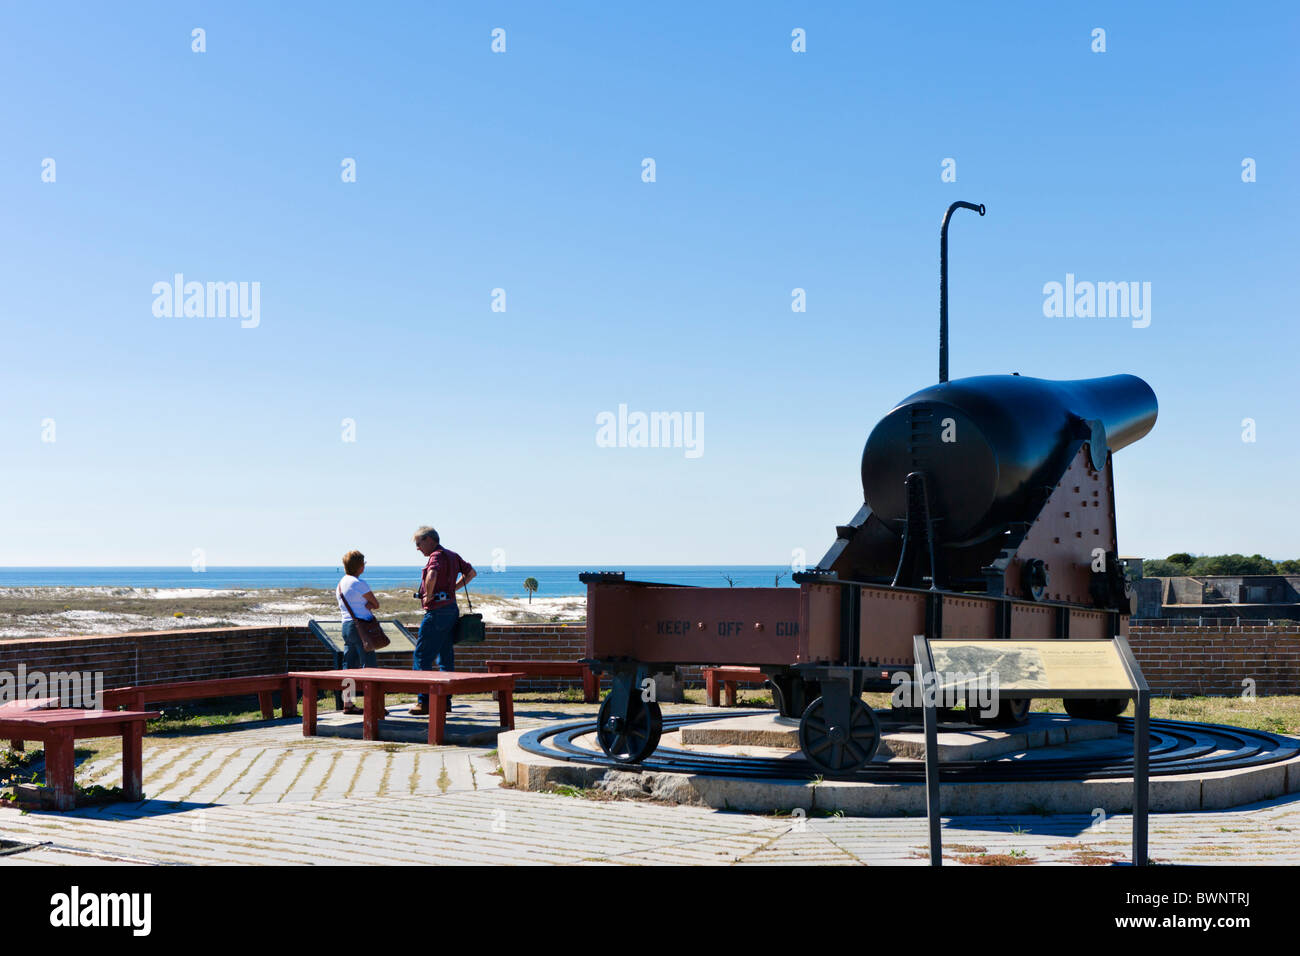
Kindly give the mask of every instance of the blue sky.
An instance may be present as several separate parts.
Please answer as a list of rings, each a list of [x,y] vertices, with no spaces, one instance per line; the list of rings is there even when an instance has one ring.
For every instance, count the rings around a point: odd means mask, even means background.
[[[130,5],[6,4],[0,8],[1,150],[0,314],[9,356],[0,386],[0,564],[187,564],[198,547],[209,564],[331,564],[355,546],[378,565],[416,560],[409,532],[428,521],[472,561],[501,548],[510,564],[784,563],[798,547],[815,562],[862,500],[857,463],[868,431],[893,404],[936,378],[937,230],[943,207],[958,198],[987,204],[986,218],[963,212],[951,228],[952,377],[1005,372],[1068,379],[1131,372],[1150,381],[1162,405],[1154,432],[1116,457],[1121,552],[1158,557],[1177,550],[1299,556],[1296,283],[1298,189],[1294,5],[970,4],[893,5],[651,4]],[[1150,327],[1115,318],[1044,318],[1042,286],[1072,273],[1082,280],[1151,282]],[[181,272],[190,280],[260,282],[260,319],[154,317],[152,286]],[[597,447],[595,416],[619,407],[701,414],[704,450]],[[791,52],[792,29],[806,30],[807,53]],[[807,312],[791,312],[792,289],[806,289]],[[492,29],[506,30],[506,53],[491,52]],[[1257,161],[1257,182],[1242,183],[1243,158]],[[356,159],[357,182],[341,182],[343,159]],[[206,30],[206,53],[191,52],[193,28]],[[506,312],[490,310],[494,288],[506,289]],[[1091,52],[1095,27],[1106,30],[1106,53]],[[43,159],[56,160],[56,182],[41,182]],[[1257,441],[1242,442],[1242,419],[1255,419]],[[642,182],[643,158],[656,160],[656,182]],[[939,178],[947,157],[956,160],[956,183]],[[356,421],[355,442],[342,441],[343,418]]]

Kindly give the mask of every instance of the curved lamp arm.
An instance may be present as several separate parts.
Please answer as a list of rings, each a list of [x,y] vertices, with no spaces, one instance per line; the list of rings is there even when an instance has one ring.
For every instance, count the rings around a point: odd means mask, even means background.
[[[948,368],[948,299],[947,238],[949,222],[955,210],[962,208],[977,211],[982,218],[985,214],[985,205],[959,201],[950,205],[944,215],[941,227],[940,252],[940,331],[939,354],[939,382],[943,383],[949,381]]]

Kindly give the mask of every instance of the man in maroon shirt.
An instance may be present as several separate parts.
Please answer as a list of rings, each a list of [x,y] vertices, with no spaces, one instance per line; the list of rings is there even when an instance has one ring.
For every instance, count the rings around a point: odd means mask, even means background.
[[[413,535],[416,546],[428,559],[422,573],[420,589],[416,592],[426,613],[418,629],[414,652],[413,669],[445,671],[454,671],[454,637],[458,615],[455,592],[476,576],[474,568],[457,554],[441,546],[437,532],[431,527],[423,526]],[[428,715],[428,695],[420,694],[416,706],[409,713],[417,715]]]

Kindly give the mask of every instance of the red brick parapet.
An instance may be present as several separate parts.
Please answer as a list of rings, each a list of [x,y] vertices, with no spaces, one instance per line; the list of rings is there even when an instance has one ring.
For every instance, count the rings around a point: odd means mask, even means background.
[[[332,655],[304,626],[269,625],[248,627],[186,628],[96,636],[68,636],[0,640],[0,671],[15,672],[20,662],[29,670],[103,672],[106,687],[275,673],[335,666]],[[1240,695],[1244,679],[1252,680],[1257,695],[1300,694],[1300,627],[1252,625],[1228,626],[1215,624],[1202,627],[1133,627],[1128,639],[1152,689],[1159,694]],[[577,660],[585,655],[585,624],[542,624],[538,625],[487,625],[484,643],[456,647],[456,669],[483,670],[486,659]],[[537,677],[519,682],[520,690],[552,690],[570,683]],[[410,667],[410,653],[379,653],[380,666]],[[691,686],[702,686],[697,668],[686,668],[684,675]]]
[[[185,628],[94,636],[82,635],[0,640],[0,671],[15,672],[20,662],[29,670],[103,672],[105,688],[306,670],[335,667],[334,655],[303,625],[269,625],[243,627]],[[486,659],[577,660],[585,653],[585,625],[487,625],[484,643],[456,647],[456,668],[483,671]],[[410,652],[379,653],[380,666],[411,667]],[[566,685],[563,681],[540,679],[520,681],[520,690],[547,690]]]

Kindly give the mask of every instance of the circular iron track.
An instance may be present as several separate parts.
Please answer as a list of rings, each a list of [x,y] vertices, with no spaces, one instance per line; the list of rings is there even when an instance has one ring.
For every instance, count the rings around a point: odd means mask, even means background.
[[[924,764],[876,763],[850,774],[821,774],[800,755],[784,758],[725,756],[661,746],[639,764],[620,763],[574,743],[575,738],[596,733],[595,720],[585,720],[531,730],[518,740],[523,750],[539,756],[618,769],[640,768],[645,771],[787,780],[837,779],[882,783],[924,782]],[[1149,773],[1153,776],[1209,772],[1266,765],[1300,755],[1300,741],[1266,732],[1221,725],[1152,719]],[[1126,752],[1094,756],[955,762],[942,764],[941,775],[944,782],[1004,782],[1042,780],[1076,780],[1130,777],[1134,771],[1131,744]],[[668,733],[693,723],[719,719],[717,713],[664,716],[663,731]],[[1133,718],[1121,718],[1116,722],[1120,736],[1132,739]]]

